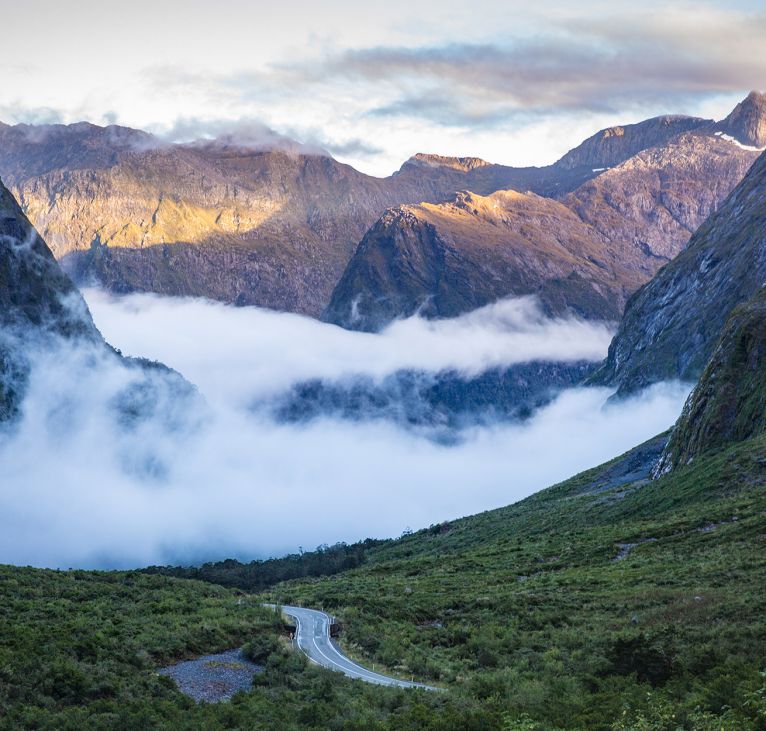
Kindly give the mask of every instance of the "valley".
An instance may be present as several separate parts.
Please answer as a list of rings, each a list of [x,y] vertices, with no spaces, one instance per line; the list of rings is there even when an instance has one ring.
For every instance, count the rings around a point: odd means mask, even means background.
[[[368,3],[137,2],[129,6],[33,0],[5,6],[0,131],[0,731],[766,731],[766,101],[763,45],[766,11],[747,0],[693,2],[440,4],[427,0]]]

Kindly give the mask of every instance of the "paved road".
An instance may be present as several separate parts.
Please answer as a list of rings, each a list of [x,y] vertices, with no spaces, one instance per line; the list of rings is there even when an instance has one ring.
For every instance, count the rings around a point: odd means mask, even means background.
[[[295,642],[299,649],[313,662],[331,670],[341,672],[350,677],[381,685],[436,690],[434,687],[419,683],[400,680],[373,672],[353,662],[342,653],[330,637],[330,618],[325,612],[292,606],[282,606],[284,613],[295,619],[297,628]]]

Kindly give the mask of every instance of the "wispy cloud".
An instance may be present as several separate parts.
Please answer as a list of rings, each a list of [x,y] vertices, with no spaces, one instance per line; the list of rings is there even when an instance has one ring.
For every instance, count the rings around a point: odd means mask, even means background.
[[[50,23],[51,11],[40,12],[40,66],[7,71],[0,89],[0,118],[7,122],[112,121],[161,133],[185,125],[187,134],[212,137],[224,126],[261,126],[314,149],[327,151],[369,172],[388,175],[413,153],[421,151],[474,156],[512,165],[549,164],[599,128],[669,112],[723,117],[748,90],[766,85],[766,56],[761,52],[766,23],[764,5],[754,0],[712,0],[628,3],[587,0],[576,3],[546,0],[535,2],[481,0],[444,11],[436,0],[413,3],[397,0],[376,4],[375,23],[351,0],[340,0],[320,5],[299,0],[273,7],[265,15],[257,4],[237,2],[236,19],[223,35],[210,34],[205,12],[189,12],[188,2],[167,0],[149,28],[139,25],[140,12],[115,24],[110,14],[70,10],[60,18],[67,31]],[[119,36],[128,44],[140,32],[156,39],[138,54],[111,54],[95,67],[87,50],[91,36]],[[8,57],[23,57],[23,44],[10,33]],[[259,28],[259,43],[251,43],[252,27]],[[35,0],[36,4],[59,8],[48,0]],[[20,7],[9,16],[24,17]]]
[[[274,63],[258,72],[243,71],[215,78],[196,76],[185,69],[161,68],[150,71],[158,84],[266,100],[293,94],[327,94],[342,98],[353,91],[369,102],[358,110],[361,115],[425,117],[436,124],[466,126],[508,124],[510,120],[568,112],[611,112],[651,105],[680,105],[701,97],[756,88],[766,84],[766,57],[761,51],[766,29],[766,14],[698,7],[675,6],[659,12],[615,11],[604,16],[557,16],[532,37],[487,42],[349,49],[308,59]]]

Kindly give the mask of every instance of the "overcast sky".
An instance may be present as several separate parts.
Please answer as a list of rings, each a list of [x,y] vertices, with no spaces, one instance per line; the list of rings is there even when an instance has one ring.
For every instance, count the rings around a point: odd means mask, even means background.
[[[456,3],[428,0],[365,1],[140,0],[124,3],[101,0],[0,0],[4,28],[0,89],[0,119],[6,122],[116,122],[186,139],[264,125],[301,141],[321,144],[339,158],[373,174],[389,174],[415,151],[477,156],[508,164],[547,164],[600,127],[675,111],[721,118],[751,88],[766,89],[766,11],[763,0],[704,2],[623,2],[481,1]]]

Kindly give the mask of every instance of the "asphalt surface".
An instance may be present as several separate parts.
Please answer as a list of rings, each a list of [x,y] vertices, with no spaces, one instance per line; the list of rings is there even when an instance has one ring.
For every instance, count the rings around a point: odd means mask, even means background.
[[[431,690],[437,690],[433,687],[420,683],[401,680],[376,673],[357,664],[344,655],[330,637],[331,617],[322,611],[292,606],[281,606],[283,612],[295,620],[296,626],[295,644],[312,662],[334,671],[342,672],[349,677],[380,685]]]

